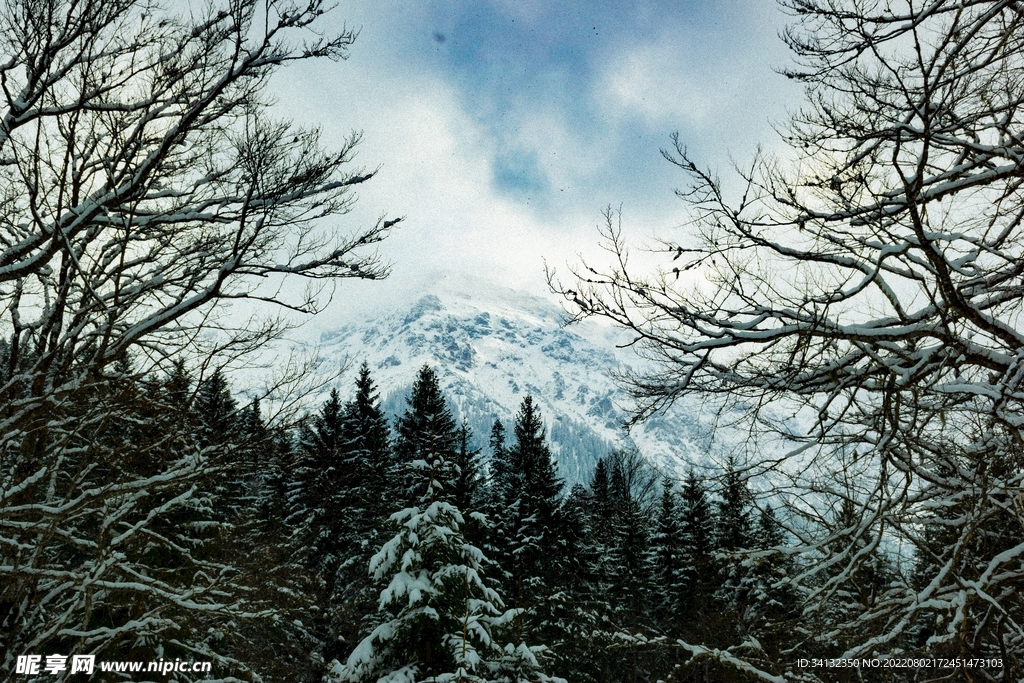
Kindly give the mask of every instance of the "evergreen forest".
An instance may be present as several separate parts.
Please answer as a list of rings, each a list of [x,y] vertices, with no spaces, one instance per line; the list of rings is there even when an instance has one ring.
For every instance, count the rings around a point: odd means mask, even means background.
[[[424,365],[416,376],[403,414],[389,423],[369,369],[364,363],[347,395],[334,389],[318,409],[285,428],[266,424],[258,402],[239,402],[219,370],[195,382],[180,364],[166,377],[147,377],[117,388],[130,410],[91,437],[116,451],[118,442],[154,443],[152,453],[195,450],[217,453],[217,464],[201,478],[160,494],[166,505],[187,495],[190,502],[153,529],[172,541],[159,551],[141,537],[124,548],[133,570],[184,590],[199,572],[209,581],[207,598],[232,590],[233,604],[207,603],[208,614],[182,605],[147,637],[109,638],[102,651],[106,659],[210,658],[236,676],[285,681],[736,681],[789,678],[767,673],[825,631],[834,633],[821,657],[837,657],[872,628],[863,616],[859,633],[843,630],[852,615],[868,615],[896,576],[899,557],[876,547],[855,580],[856,592],[834,592],[819,615],[804,614],[795,578],[808,568],[788,550],[794,544],[769,503],[756,498],[747,475],[730,459],[719,470],[691,468],[682,480],[655,471],[636,450],[611,451],[596,464],[588,483],[565,490],[546,442],[546,425],[529,395],[508,427],[496,417],[485,451],[471,448],[471,435],[447,405],[433,368]],[[111,591],[102,609],[87,615],[91,627],[115,629],[139,608]],[[899,646],[914,654],[928,641],[934,614],[920,618]],[[827,680],[903,680],[889,671],[838,672]],[[849,531],[853,511],[837,509],[833,525],[838,539]],[[72,551],[60,537],[46,547],[55,556]],[[913,572],[926,578],[930,560],[918,557]],[[73,638],[50,640],[53,649],[73,650]],[[131,427],[156,419],[165,427],[161,432]],[[765,667],[753,675],[744,669],[750,660]],[[118,466],[144,469],[153,465],[134,461]],[[936,553],[943,537],[935,530]]]
[[[664,221],[637,257],[630,212],[608,207],[594,239],[603,253],[545,273],[548,294],[562,303],[566,323],[603,322],[602,344],[628,347],[638,361],[614,376],[629,402],[625,428],[645,423],[685,431],[678,412],[696,406],[711,429],[700,456],[659,471],[634,447],[577,459],[569,488],[552,454],[551,434],[576,438],[577,423],[552,427],[537,404],[585,398],[602,363],[563,342],[543,372],[554,379],[574,361],[590,387],[552,398],[502,375],[519,411],[488,417],[485,435],[447,401],[438,377],[473,365],[474,348],[449,343],[449,363],[409,372],[411,390],[396,414],[386,412],[371,367],[353,343],[355,383],[320,394],[339,377],[293,332],[352,292],[393,274],[386,247],[408,223],[388,211],[354,212],[357,197],[387,165],[359,165],[360,134],[333,118],[365,104],[319,70],[348,59],[360,33],[326,0],[8,0],[0,4],[0,680],[22,683],[62,680],[253,683],[843,683],[1024,681],[1024,4],[1018,0],[779,0],[790,59],[776,74],[803,88],[771,147],[757,148],[724,179],[697,155],[722,142],[665,132],[664,164],[677,184],[678,216]],[[521,277],[519,253],[568,235],[563,209],[561,195],[592,200],[594,178],[629,177],[597,128],[575,139],[527,97],[534,132],[516,130],[501,110],[488,140],[476,118],[495,114],[476,98],[498,72],[522,76],[490,48],[575,65],[575,72],[536,79],[573,106],[572,127],[617,98],[631,100],[633,114],[611,109],[621,147],[636,147],[632,116],[692,94],[686,77],[670,86],[643,73],[687,51],[674,42],[607,61],[602,48],[562,49],[566,31],[538,47],[507,20],[468,56],[459,40],[417,24],[422,43],[382,59],[371,78],[415,77],[427,58],[450,59],[449,85],[468,86],[474,104],[440,125],[428,106],[436,82],[371,104],[372,117],[385,120],[403,104],[414,114],[390,151],[422,172],[398,176],[392,191],[435,194],[414,209],[436,213],[409,228],[408,251],[456,245],[438,258],[460,265],[482,243]],[[684,7],[683,33],[759,6],[750,3],[662,3],[664,15]],[[140,669],[75,669],[93,661],[169,665],[157,676]],[[531,183],[542,156],[573,182]],[[562,3],[479,2],[472,9],[539,10]],[[728,117],[698,91],[695,120]],[[594,46],[605,30],[569,2]],[[605,63],[627,67],[619,79],[586,81]],[[448,216],[464,198],[475,224],[464,229]],[[505,183],[494,204],[477,204],[477,190]],[[435,179],[458,165],[477,185]],[[362,2],[414,25],[418,14]],[[531,322],[520,350],[545,336]],[[745,40],[729,31],[690,38]],[[534,148],[497,150],[512,137]],[[510,366],[532,364],[525,354],[504,357]]]

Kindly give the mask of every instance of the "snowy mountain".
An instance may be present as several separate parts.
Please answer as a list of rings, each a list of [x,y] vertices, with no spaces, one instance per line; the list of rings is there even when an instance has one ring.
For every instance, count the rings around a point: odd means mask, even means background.
[[[564,314],[553,301],[461,278],[440,280],[411,300],[347,323],[320,336],[320,354],[326,358],[351,358],[353,367],[368,361],[387,409],[393,416],[405,411],[405,400],[418,370],[424,363],[434,367],[456,415],[466,418],[475,435],[476,446],[484,449],[495,417],[502,420],[510,434],[515,413],[524,395],[532,394],[548,426],[550,442],[568,486],[588,478],[597,459],[615,447],[634,442],[642,452],[664,469],[679,470],[689,459],[702,459],[698,425],[681,411],[638,428],[627,437],[622,429],[628,399],[609,375],[636,358],[614,347],[617,331],[592,323],[564,327]],[[339,386],[344,395],[349,389],[348,375]]]

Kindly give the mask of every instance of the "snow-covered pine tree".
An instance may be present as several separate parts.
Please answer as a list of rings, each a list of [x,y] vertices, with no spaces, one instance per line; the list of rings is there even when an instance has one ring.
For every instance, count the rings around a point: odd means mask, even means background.
[[[607,521],[611,515],[611,505],[610,482],[608,471],[607,462],[605,458],[600,458],[596,464],[590,487],[592,499],[592,507],[596,516],[603,521]]]
[[[493,538],[499,526],[498,522],[502,516],[495,513],[505,510],[506,503],[512,498],[512,491],[508,489],[513,480],[513,468],[509,458],[509,453],[506,443],[506,431],[502,422],[496,418],[492,426],[488,442],[491,455],[487,463],[483,492],[487,513],[492,517],[489,537]]]
[[[345,405],[341,418],[342,449],[346,461],[350,462],[357,483],[356,496],[360,505],[368,519],[375,519],[385,514],[391,493],[388,472],[393,464],[390,448],[390,430],[368,364],[364,362],[361,366],[356,381],[356,391],[352,399]]]
[[[487,473],[483,490],[482,509],[488,522],[482,533],[481,546],[487,558],[487,582],[492,588],[507,595],[507,588],[511,583],[511,565],[509,560],[512,556],[513,540],[515,535],[518,504],[515,492],[522,488],[522,475],[514,470],[506,442],[506,430],[500,419],[494,418],[489,438],[490,458],[487,462]]]
[[[320,679],[322,666],[313,666],[308,653],[316,646],[316,633],[310,632],[310,613],[318,603],[317,578],[302,565],[303,541],[286,522],[287,513],[284,469],[289,456],[288,443],[281,428],[271,428],[265,422],[256,398],[233,416],[225,411],[239,403],[228,393],[226,381],[217,402],[223,409],[210,415],[225,415],[219,439],[230,439],[230,443],[221,447],[222,457],[231,458],[224,466],[213,502],[218,519],[226,520],[225,531],[217,536],[213,545],[221,562],[236,572],[236,582],[250,592],[249,609],[262,617],[235,621],[230,628],[215,628],[212,636],[221,652],[243,659],[266,680],[288,679],[297,683],[311,683]],[[201,383],[196,402],[204,397]]]
[[[796,593],[789,583],[794,567],[789,555],[784,552],[787,541],[785,531],[770,504],[765,504],[759,512],[754,535],[754,552],[749,559],[750,614],[746,619],[757,640],[767,653],[769,660],[777,661],[782,655],[784,648],[795,641],[797,609],[798,602]]]
[[[430,450],[424,447],[428,441],[422,439],[416,452],[426,457],[405,462],[406,478],[418,495],[414,505],[391,515],[392,526],[398,527],[397,534],[372,557],[369,570],[377,581],[388,581],[379,601],[380,625],[355,648],[344,665],[335,661],[328,676],[331,681],[358,683],[515,683],[557,681],[541,672],[538,657],[545,648],[527,646],[517,639],[502,647],[502,639],[518,611],[504,611],[502,599],[483,579],[485,559],[480,550],[466,542],[461,530],[466,520],[444,487],[458,477],[458,468],[447,449]],[[433,373],[424,367],[416,386],[432,395]],[[403,420],[408,447],[412,442],[409,429],[412,422],[408,415]],[[423,420],[419,423],[430,427],[437,421]]]
[[[610,458],[611,464],[610,490],[612,509],[612,544],[610,550],[612,561],[612,596],[616,623],[621,628],[636,632],[652,625],[650,607],[652,568],[649,550],[651,518],[653,514],[652,495],[656,480],[637,450],[615,451]]]
[[[505,454],[505,449],[506,433],[503,423],[498,419],[494,420],[489,438],[489,444],[492,450],[492,459],[497,458],[499,454]]]
[[[240,444],[242,448],[241,457],[247,467],[254,471],[261,470],[265,460],[270,460],[270,454],[266,452],[267,445],[273,441],[271,433],[264,421],[259,398],[253,398],[239,414],[238,429],[241,437]]]
[[[554,622],[556,638],[547,643],[551,648],[551,671],[577,683],[597,681],[607,640],[601,638],[602,617],[607,611],[607,594],[599,590],[594,572],[598,554],[591,519],[592,494],[581,484],[576,484],[562,502],[559,517],[561,528],[558,535],[562,546],[560,552],[559,575],[555,583],[551,614]]]
[[[242,451],[241,415],[227,379],[220,367],[198,381],[194,397],[190,403],[192,414],[190,422],[195,425],[195,436],[200,447],[214,455],[212,461],[216,466],[216,475],[205,491],[212,495],[217,518],[223,524],[232,524],[237,516],[251,507],[252,501],[246,501],[247,459]]]
[[[559,495],[564,482],[557,476],[554,462],[546,441],[544,423],[531,395],[526,395],[515,418],[514,432],[516,440],[508,452],[510,466],[509,481],[499,484],[508,493],[503,522],[508,534],[503,556],[497,560],[509,573],[506,589],[514,606],[524,611],[516,624],[521,630],[520,637],[526,639],[534,626],[544,631],[550,624],[546,616],[536,613],[538,609],[552,607],[546,602],[556,592],[555,585],[558,574],[561,544],[558,535],[560,524],[558,519]]]
[[[734,458],[727,459],[721,479],[715,529],[718,547],[722,550],[730,552],[737,551],[751,547],[753,539],[752,498],[746,481]]]
[[[652,610],[652,564],[649,544],[656,490],[657,476],[638,451],[632,448],[614,451],[607,459],[610,471],[609,492],[611,510],[609,542],[607,550],[610,586],[607,597],[610,608],[610,623],[615,631],[638,635],[654,634],[654,620]],[[612,674],[616,680],[631,683],[648,679],[651,674],[651,653],[635,641],[609,651],[603,666],[605,674]]]
[[[383,542],[386,525],[396,493],[389,475],[393,468],[393,460],[390,448],[390,430],[368,364],[364,362],[359,369],[353,398],[345,404],[341,412],[339,456],[352,477],[346,496],[347,506],[341,527],[335,532],[341,558],[334,589],[330,598],[328,621],[330,636],[324,654],[326,662],[341,657],[376,625],[371,616],[375,611],[378,594],[365,570],[370,558]]]
[[[199,381],[193,405],[196,419],[199,425],[199,434],[204,445],[225,443],[229,439],[238,425],[238,406],[232,395],[228,382],[221,368],[217,368],[210,376],[204,377]]]
[[[610,617],[612,611],[613,551],[614,542],[613,523],[613,507],[607,462],[608,458],[601,458],[597,462],[589,489],[588,506],[588,516],[592,543],[594,548],[593,565],[590,571],[592,585],[591,589],[595,596],[594,609],[606,618]]]
[[[512,557],[513,539],[515,534],[518,505],[517,491],[522,489],[522,473],[513,468],[506,442],[506,431],[500,419],[494,419],[488,443],[491,450],[485,494],[484,509],[489,521],[484,548],[493,565],[489,579],[498,586],[507,586],[511,580],[511,566],[508,560]]]

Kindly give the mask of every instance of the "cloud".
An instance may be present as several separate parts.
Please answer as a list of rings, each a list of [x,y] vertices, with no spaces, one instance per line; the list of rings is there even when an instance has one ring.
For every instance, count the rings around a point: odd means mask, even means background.
[[[735,13],[716,26],[666,25],[636,43],[619,43],[608,57],[594,82],[593,99],[601,105],[604,115],[621,126],[638,125],[650,128],[679,130],[683,136],[707,140],[709,149],[720,150],[722,146],[755,145],[775,136],[769,125],[769,119],[782,119],[785,114],[784,103],[799,101],[802,92],[773,70],[786,64],[789,56],[775,34],[775,21],[756,22],[757,12]]]
[[[487,127],[465,112],[457,87],[435,74],[400,72],[367,64],[355,72],[349,62],[318,69],[297,70],[275,84],[283,113],[309,122],[324,122],[325,139],[336,144],[354,127],[364,133],[358,161],[371,168],[380,165],[379,175],[362,187],[351,221],[366,223],[383,213],[406,216],[405,222],[382,247],[382,254],[395,264],[392,282],[382,288],[375,282],[370,289],[347,282],[338,298],[339,316],[351,290],[376,298],[409,286],[422,286],[422,279],[440,271],[451,270],[485,274],[494,281],[540,293],[545,291],[542,272],[544,255],[560,259],[567,254],[566,247],[586,240],[582,231],[573,239],[565,240],[573,231],[538,217],[528,193],[531,184],[546,185],[546,175],[530,150],[520,152],[520,158],[510,157],[505,145],[491,134]],[[514,193],[498,177],[502,173],[517,173],[523,185]]]
[[[594,99],[600,103],[605,114],[611,118],[637,117],[649,128],[686,124],[695,128],[704,126],[716,111],[720,111],[725,94],[721,88],[715,88],[709,78],[700,78],[697,74],[708,75],[707,70],[693,63],[693,57],[680,49],[677,40],[662,39],[621,51],[611,59],[605,71],[595,85]]]
[[[544,4],[424,2],[398,7],[365,1],[339,7],[331,21],[363,27],[348,62],[318,63],[287,69],[274,82],[281,114],[323,128],[326,141],[336,144],[353,129],[364,131],[358,162],[381,172],[363,187],[351,221],[368,222],[382,214],[406,216],[406,223],[382,246],[382,254],[396,264],[390,283],[346,284],[330,314],[340,316],[359,305],[380,305],[392,291],[426,286],[422,282],[445,270],[481,274],[495,282],[543,294],[542,260],[557,265],[597,252],[595,226],[605,205],[624,205],[626,229],[643,236],[679,223],[681,206],[672,191],[681,179],[659,154],[674,129],[693,140],[710,164],[726,165],[728,149],[747,156],[760,138],[772,134],[765,122],[783,96],[766,83],[784,81],[771,73],[763,45],[775,36],[763,25],[753,34],[750,17],[716,28],[713,21],[733,21],[728,15],[690,17],[674,2],[671,11],[610,3],[554,10]]]

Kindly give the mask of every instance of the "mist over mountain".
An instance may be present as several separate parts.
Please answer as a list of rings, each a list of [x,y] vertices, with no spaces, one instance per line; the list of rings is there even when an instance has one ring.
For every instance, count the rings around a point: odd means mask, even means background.
[[[680,471],[688,461],[700,460],[707,445],[697,421],[678,408],[670,418],[654,419],[627,434],[622,428],[629,400],[610,375],[638,361],[632,353],[615,347],[623,341],[614,329],[588,323],[565,326],[563,312],[553,301],[484,283],[451,277],[434,281],[427,291],[420,290],[401,301],[359,316],[321,334],[320,353],[325,358],[348,356],[353,367],[366,360],[380,389],[385,410],[394,416],[403,412],[414,375],[424,363],[435,368],[447,398],[460,419],[465,419],[474,433],[474,446],[486,450],[487,439],[495,417],[509,427],[524,395],[531,394],[542,411],[551,445],[568,486],[588,478],[597,460],[615,448],[635,445],[653,462],[666,471]],[[348,386],[347,374],[338,386]]]

